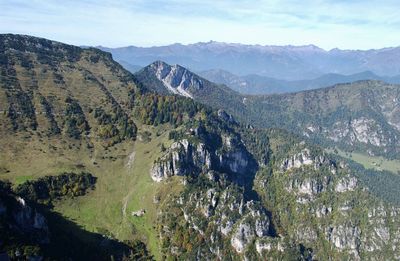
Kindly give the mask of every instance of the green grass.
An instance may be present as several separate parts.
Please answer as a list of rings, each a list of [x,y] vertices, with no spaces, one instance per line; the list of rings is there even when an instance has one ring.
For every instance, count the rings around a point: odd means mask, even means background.
[[[102,161],[98,160],[98,167],[102,173],[99,177],[96,189],[88,195],[82,198],[60,202],[56,207],[57,211],[71,219],[76,220],[88,230],[91,231],[104,233],[106,231],[121,240],[126,240],[137,238],[147,243],[149,249],[156,259],[160,259],[157,235],[153,227],[156,219],[156,212],[152,201],[159,185],[153,182],[150,177],[149,172],[152,163],[159,150],[158,144],[166,138],[167,133],[164,134],[151,140],[150,142],[146,143],[139,141],[129,145],[125,148],[125,154],[114,161]],[[131,212],[142,208],[146,209],[146,214],[137,221],[131,216]],[[121,148],[110,148],[109,156],[116,157]],[[135,156],[130,168],[128,165],[129,157],[133,152]],[[124,209],[125,203],[127,207],[124,214]]]
[[[389,171],[393,173],[398,174],[400,173],[400,160],[389,160],[383,157],[371,156],[365,154],[352,152],[354,153],[348,153],[340,150],[336,150],[339,152],[337,154],[345,158],[347,158],[353,160],[358,163],[362,164],[364,167],[368,169],[383,170]],[[334,153],[332,149],[327,152]]]
[[[167,140],[167,132],[163,130],[162,135],[158,136],[155,134],[161,130],[157,129],[150,128],[152,129],[147,129],[151,134],[151,141],[147,142],[136,142],[135,147],[135,159],[130,172],[132,178],[129,186],[130,190],[127,196],[126,218],[135,225],[134,226],[138,233],[144,236],[150,250],[157,260],[161,259],[161,254],[159,251],[159,247],[156,228],[155,229],[158,206],[160,204],[180,188],[178,180],[179,178],[167,183],[157,183],[152,180],[150,176],[150,169],[155,159],[161,155],[160,147],[163,142],[165,144],[171,142]],[[131,212],[143,209],[147,212],[142,217],[133,217]],[[160,203],[154,203],[154,198],[156,195],[160,197]]]
[[[34,176],[28,175],[21,175],[23,176],[19,176],[15,177],[15,181],[14,185],[17,186],[26,182],[27,181],[35,179],[32,177]]]
[[[181,187],[179,178],[160,183],[153,182],[149,172],[154,160],[161,155],[160,147],[163,142],[168,147],[168,125],[156,127],[140,126],[140,131],[148,130],[151,134],[150,141],[123,142],[105,150],[99,142],[94,142],[94,149],[90,150],[85,145],[69,147],[70,143],[63,143],[57,139],[49,140],[42,140],[34,134],[31,138],[15,137],[9,143],[7,138],[0,140],[3,149],[0,153],[0,167],[4,170],[0,174],[2,180],[8,179],[15,184],[20,184],[28,180],[35,179],[47,175],[56,175],[65,171],[88,171],[97,177],[96,189],[84,196],[55,202],[54,210],[88,231],[105,234],[110,234],[121,241],[137,239],[144,241],[157,260],[162,259],[155,227],[158,207],[173,193],[179,191]],[[141,217],[133,217],[131,213],[140,209],[146,209],[146,214]],[[153,201],[155,194],[162,199],[157,205]],[[135,156],[130,167],[127,165],[133,152]],[[126,213],[124,216],[123,209],[126,203]]]

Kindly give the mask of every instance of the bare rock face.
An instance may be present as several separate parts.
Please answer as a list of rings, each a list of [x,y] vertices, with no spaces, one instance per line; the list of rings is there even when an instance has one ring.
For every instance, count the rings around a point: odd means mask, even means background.
[[[360,260],[359,252],[360,250],[361,235],[361,231],[359,227],[349,223],[341,224],[328,229],[325,234],[326,234],[328,241],[332,243],[337,249],[342,250],[346,250],[350,254],[351,254],[354,260]]]
[[[219,155],[219,163],[222,168],[226,168],[235,173],[242,173],[240,174],[246,173],[249,162],[248,156],[242,152],[244,151],[237,150],[233,151]]]
[[[203,143],[198,143],[197,145],[190,143],[185,139],[180,141],[173,143],[170,148],[164,156],[159,159],[154,163],[150,173],[151,176],[154,181],[159,182],[166,178],[176,175],[179,176],[187,175],[198,172],[201,170],[207,170],[211,168],[211,156],[209,151],[208,151]]]
[[[242,146],[239,146],[233,142],[230,137],[223,137],[224,149],[223,151],[216,151],[209,148],[205,144],[200,142],[196,143],[191,143],[186,138],[173,143],[164,156],[155,161],[151,169],[150,174],[154,181],[159,182],[167,178],[175,175],[178,176],[197,175],[201,173],[206,173],[210,170],[221,170],[238,175],[244,175],[251,170],[250,165],[251,160],[249,155]]]
[[[30,234],[34,235],[39,242],[40,243],[49,243],[49,230],[44,216],[31,207],[27,205],[23,199],[18,197],[18,201],[19,205],[13,212],[13,216],[18,227],[23,233]]]
[[[154,164],[150,172],[151,178],[154,180],[152,181],[160,182],[167,177],[172,176],[174,172],[171,165],[170,166],[169,162],[159,162]]]
[[[310,165],[314,167],[314,169],[317,169],[323,165],[330,165],[331,171],[335,171],[335,166],[334,162],[332,162],[324,155],[312,155],[311,151],[307,148],[303,148],[299,153],[293,155],[289,158],[285,159],[282,163],[280,167],[281,171],[288,171],[294,169],[300,168],[304,166],[308,166]]]
[[[399,145],[399,138],[398,134],[399,128],[399,116],[394,116],[392,111],[397,111],[398,109],[391,108],[389,112],[382,112],[382,118],[386,118],[387,123],[383,123],[383,122],[373,118],[361,116],[350,121],[337,121],[329,127],[324,127],[320,132],[315,134],[325,136],[330,140],[338,144],[342,143],[353,147],[357,146],[361,148],[368,148],[367,153],[372,154],[391,151],[396,152]],[[307,129],[305,132],[309,137],[309,133],[314,134]],[[385,105],[381,106],[385,108]]]
[[[241,222],[236,229],[231,239],[231,244],[234,249],[239,253],[242,253],[247,245],[252,241],[255,236],[254,230],[252,229],[250,224],[246,222]]]
[[[227,112],[221,109],[219,109],[217,113],[218,113],[218,115],[223,121],[231,123],[236,123],[236,121],[232,115],[227,113]]]
[[[242,194],[233,186],[229,186],[223,190],[214,188],[187,195],[179,200],[178,203],[182,209],[184,218],[190,227],[202,235],[205,235],[206,231],[213,231],[217,234],[211,235],[210,242],[215,237],[224,238],[228,239],[232,248],[238,253],[243,253],[250,243],[257,239],[267,238],[271,237],[270,230],[271,223],[265,209],[259,204],[253,201],[245,202]],[[216,248],[211,252],[218,252]],[[216,241],[215,245],[219,245]]]
[[[286,188],[288,191],[296,193],[296,195],[304,195],[308,196],[312,198],[317,195],[325,191],[330,184],[331,180],[327,177],[323,177],[319,179],[306,178],[302,179],[292,179],[289,183]]]
[[[20,235],[27,239],[40,244],[45,244],[49,243],[50,239],[50,235],[46,220],[44,216],[35,209],[28,205],[23,198],[19,197],[14,198],[11,196],[6,197],[2,196],[0,198],[0,218],[7,220],[8,226],[14,231],[16,235]]]
[[[270,225],[270,221],[263,209],[259,208],[251,201],[246,204],[245,208],[249,211],[247,214],[242,216],[241,220],[232,233],[231,240],[231,245],[238,253],[242,253],[245,248],[256,238],[265,238],[269,236]]]
[[[310,154],[310,151],[307,149],[305,149],[301,151],[303,152],[294,155],[290,158],[285,160],[282,164],[281,167],[282,171],[286,171],[295,168],[299,168],[304,165],[310,165],[314,163],[314,161]]]
[[[198,90],[203,87],[203,83],[200,77],[197,76],[183,67],[176,65],[171,66],[163,62],[159,61],[152,64],[151,67],[155,72],[155,76],[159,79],[170,92],[174,94],[178,94],[186,97],[193,98],[190,90]]]
[[[308,149],[300,149],[276,165],[279,172],[275,173],[274,177],[282,186],[279,193],[283,196],[276,201],[277,206],[284,202],[291,202],[284,210],[280,210],[281,218],[289,220],[284,225],[289,232],[288,237],[307,246],[317,241],[325,241],[329,248],[350,260],[359,260],[367,256],[373,260],[379,260],[384,257],[399,258],[400,242],[397,230],[392,228],[392,224],[400,224],[400,212],[397,207],[391,206],[370,194],[369,190],[365,188],[347,165],[333,162],[323,155],[312,155]],[[259,253],[267,253],[277,250],[276,245],[269,241],[259,240],[256,244],[256,248]],[[324,259],[325,252],[314,251],[313,256],[317,259]],[[268,191],[268,186],[262,188]]]
[[[283,252],[284,252],[286,248],[285,244],[282,239],[283,238],[272,238],[271,237],[267,238],[257,239],[255,243],[256,250],[260,256],[267,256],[267,254],[264,254],[274,250],[282,253]]]
[[[333,185],[333,178],[337,173],[340,167],[338,167],[336,163],[328,159],[324,154],[320,155],[312,155],[311,151],[307,148],[303,148],[300,152],[295,154],[288,158],[284,159],[279,168],[283,172],[288,172],[288,178],[285,183],[285,190],[296,195],[296,202],[303,204],[311,201],[318,197],[321,194],[332,189]],[[324,171],[328,171],[329,175],[297,175],[296,172],[300,170],[310,172],[310,171],[318,173]]]
[[[369,143],[373,145],[379,147],[388,145],[386,144],[385,138],[382,132],[381,128],[378,124],[378,123],[371,119],[368,119],[364,117],[361,117],[361,118],[353,120],[351,123],[351,127],[353,131],[354,135],[354,138],[359,142],[368,144]]]
[[[338,181],[335,187],[335,191],[341,193],[341,192],[352,191],[357,187],[357,179],[354,177],[346,176],[348,177],[344,177]]]

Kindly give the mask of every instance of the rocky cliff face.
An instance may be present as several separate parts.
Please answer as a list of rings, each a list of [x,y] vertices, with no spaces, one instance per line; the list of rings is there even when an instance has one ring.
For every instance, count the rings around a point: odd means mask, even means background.
[[[16,197],[17,204],[12,208],[8,210],[11,214],[15,221],[15,229],[25,235],[38,242],[42,244],[49,242],[49,231],[44,216],[35,209],[26,204],[25,200],[20,197]],[[7,212],[7,209],[4,211]]]
[[[391,225],[400,223],[399,209],[385,203],[371,195],[345,164],[339,164],[318,153],[307,148],[303,148],[298,152],[287,158],[283,158],[276,171],[270,176],[259,175],[257,183],[259,195],[265,195],[265,202],[272,211],[273,215],[279,217],[278,231],[283,231],[291,239],[313,249],[313,258],[321,260],[325,259],[329,256],[347,260],[361,260],[367,257],[377,261],[384,256],[390,259],[398,256],[398,244],[396,230]],[[270,196],[269,190],[274,190],[274,196]],[[292,162],[291,168],[287,168],[288,162]]]
[[[239,152],[236,139],[220,134],[223,148],[227,148],[222,155],[218,149],[211,150],[207,141],[195,143],[186,137],[173,143],[164,156],[154,163],[152,176],[155,181],[160,182],[173,175],[183,175],[185,187],[181,195],[162,209],[159,216],[160,225],[160,236],[166,247],[164,251],[170,255],[181,256],[189,258],[199,255],[206,259],[223,258],[261,260],[267,257],[274,260],[297,257],[310,260],[340,259],[345,260],[361,260],[367,258],[378,260],[383,257],[396,260],[399,256],[398,224],[400,224],[399,208],[390,205],[372,195],[353,174],[351,169],[342,162],[338,162],[323,152],[302,142],[290,145],[287,151],[268,149],[272,156],[265,166],[259,167],[257,174],[253,179],[254,188],[258,196],[249,198],[249,192],[233,179],[229,179],[229,173],[241,174],[241,168],[247,169],[245,152]],[[234,154],[229,154],[229,150],[236,150]],[[174,235],[180,235],[178,241]]]
[[[153,180],[159,182],[166,178],[176,175],[179,176],[197,176],[201,173],[213,170],[216,171],[223,171],[231,176],[229,177],[240,182],[244,180],[247,173],[254,172],[256,165],[255,161],[247,151],[241,142],[237,141],[235,137],[227,135],[221,135],[222,144],[219,148],[215,148],[201,141],[193,141],[197,136],[189,136],[188,138],[179,140],[173,143],[163,156],[156,160],[151,169],[150,174]]]
[[[12,256],[18,256],[21,258],[41,258],[35,255],[40,254],[38,246],[48,244],[50,241],[50,232],[45,217],[33,207],[26,203],[24,199],[13,194],[7,184],[0,181],[0,250],[6,250]],[[28,254],[23,251],[25,247],[36,249]],[[33,248],[37,245],[37,249]]]
[[[180,141],[174,142],[168,150],[153,166],[150,173],[153,180],[159,182],[164,179],[176,175],[181,176],[193,174],[196,175],[203,170],[207,170],[211,169],[211,155],[203,143],[194,144],[190,142],[186,139]]]
[[[262,126],[270,125],[281,127],[297,132],[315,141],[340,147],[344,150],[356,150],[373,155],[381,155],[391,158],[397,158],[400,146],[399,118],[398,114],[399,106],[399,86],[377,81],[360,81],[349,84],[340,84],[328,88],[281,95],[248,98],[247,105],[254,107],[256,113],[264,119]],[[293,120],[293,117],[302,119],[301,121]],[[271,109],[275,113],[270,113]]]
[[[274,238],[274,234],[270,219],[267,211],[258,201],[250,200],[246,200],[243,190],[236,185],[226,180],[224,174],[213,171],[208,171],[195,179],[187,182],[183,193],[173,202],[169,202],[167,206],[161,212],[159,218],[159,223],[163,225],[160,231],[160,236],[163,242],[168,245],[166,252],[173,255],[182,257],[191,258],[195,253],[188,252],[182,244],[185,244],[185,240],[174,240],[174,235],[183,234],[183,237],[194,237],[188,240],[193,247],[199,249],[202,259],[224,259],[230,256],[234,257],[245,253],[250,246],[254,244],[254,241],[265,240]],[[182,221],[179,220],[183,217]]]
[[[349,121],[337,121],[328,127],[314,126],[307,126],[304,132],[305,136],[312,136],[321,135],[325,136],[332,141],[336,143],[344,143],[350,146],[362,146],[371,148],[366,150],[369,154],[373,155],[380,150],[384,152],[392,151],[399,147],[400,143],[396,129],[390,129],[386,124],[367,117],[361,116],[361,117],[353,119]]]
[[[161,81],[170,93],[177,94],[181,95],[186,97],[193,98],[191,91],[195,90],[199,90],[203,87],[203,83],[202,79],[186,69],[178,65],[173,65],[171,66],[161,61],[157,61],[150,65],[150,67],[154,72],[157,79]]]

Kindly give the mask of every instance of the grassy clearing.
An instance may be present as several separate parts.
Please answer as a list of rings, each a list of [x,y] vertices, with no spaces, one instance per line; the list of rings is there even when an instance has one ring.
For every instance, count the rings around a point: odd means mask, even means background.
[[[167,183],[154,183],[149,174],[152,163],[161,153],[160,147],[163,142],[168,147],[168,126],[158,126],[157,128],[145,126],[140,126],[140,132],[147,131],[150,135],[150,139],[121,143],[106,150],[98,143],[94,142],[94,148],[90,149],[83,145],[71,143],[64,143],[58,139],[50,140],[33,135],[29,138],[24,136],[0,139],[0,145],[3,149],[0,153],[0,179],[7,179],[16,184],[21,184],[27,180],[34,179],[47,175],[56,175],[65,171],[88,171],[98,178],[95,190],[82,197],[55,202],[54,210],[88,231],[112,235],[120,240],[131,240],[137,238],[143,240],[157,260],[161,259],[157,235],[155,228],[158,204],[160,204],[175,192],[179,191],[181,187],[179,178],[173,179]],[[131,212],[143,209],[147,212],[141,217],[133,217]],[[160,198],[160,203],[153,203],[156,195]]]
[[[159,251],[157,233],[155,229],[158,206],[163,201],[180,189],[179,178],[175,179],[168,183],[159,183],[153,182],[149,174],[150,169],[155,159],[161,155],[161,143],[166,144],[170,142],[167,139],[168,132],[160,130],[159,128],[142,128],[142,131],[148,131],[151,135],[151,140],[142,142],[138,141],[135,145],[135,159],[129,174],[132,178],[129,185],[130,189],[126,199],[126,217],[135,227],[137,234],[142,235],[141,239],[146,241],[153,255],[159,260],[162,254]],[[143,216],[139,217],[132,216],[132,212],[143,209],[147,212]],[[154,200],[156,196],[160,198],[160,202],[156,204]],[[168,188],[166,192],[164,188]]]
[[[14,185],[18,186],[19,185],[25,183],[27,181],[35,179],[32,177],[34,176],[28,175],[26,175],[15,177],[15,181]]]
[[[347,158],[355,161],[361,164],[366,168],[368,169],[383,170],[389,171],[393,173],[398,174],[400,173],[400,160],[389,160],[383,157],[379,157],[371,156],[364,154],[358,153],[352,152],[354,153],[348,153],[340,150],[336,150],[339,152],[337,154],[345,158]],[[327,152],[334,153],[332,149]]]

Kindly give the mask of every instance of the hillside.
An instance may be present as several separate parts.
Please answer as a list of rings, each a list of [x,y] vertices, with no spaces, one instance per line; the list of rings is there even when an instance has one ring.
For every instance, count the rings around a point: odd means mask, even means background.
[[[377,81],[360,81],[354,83],[337,85],[332,87],[310,91],[300,92],[292,94],[250,97],[246,101],[246,105],[251,108],[251,113],[257,115],[271,126],[281,127],[303,135],[319,143],[330,146],[337,146],[349,151],[365,152],[371,155],[382,155],[388,158],[398,158],[400,147],[399,138],[400,130],[398,113],[399,109],[398,101],[400,92],[400,86]]]
[[[75,241],[80,242],[68,249],[64,248],[57,254],[67,257],[73,253],[80,253],[80,249],[88,248],[88,255],[95,255],[94,251],[104,240],[103,236],[109,237],[111,243],[116,237],[120,242],[128,240],[145,239],[131,233],[132,227],[131,222],[123,217],[121,212],[123,200],[130,191],[133,178],[127,175],[132,171],[125,166],[128,156],[132,153],[135,139],[141,135],[132,116],[132,111],[135,98],[141,91],[134,82],[132,75],[111,59],[111,55],[95,49],[84,49],[60,43],[28,36],[12,35],[0,35],[1,62],[0,89],[1,123],[0,127],[1,137],[0,176],[2,180],[8,179],[16,186],[30,180],[36,180],[41,177],[58,175],[64,172],[80,172],[84,170],[94,174],[98,179],[95,191],[77,199],[64,199],[53,203],[53,209],[50,213],[50,219],[57,223],[48,224],[55,229],[49,233],[66,234],[68,239],[55,237],[55,242]],[[79,216],[74,216],[75,210],[79,210]],[[104,260],[109,258],[104,254]]]
[[[242,95],[222,85],[214,84],[194,74],[179,66],[184,71],[199,82],[205,82],[204,86],[211,86],[211,88],[193,88],[189,81],[187,86],[191,98],[204,104],[209,105],[217,109],[223,109],[232,114],[242,122],[262,128],[282,128],[300,135],[318,144],[330,147],[338,147],[344,150],[368,153],[369,155],[384,156],[390,159],[399,158],[400,142],[399,144],[400,130],[398,112],[399,86],[377,81],[360,81],[353,83],[335,85],[331,87],[294,93],[270,95]],[[138,81],[148,86],[156,86],[162,90],[169,90],[162,80],[157,80],[156,72],[148,69],[156,66],[152,64],[136,74]],[[179,73],[170,79],[179,83],[183,80]],[[146,77],[156,79],[152,81],[143,81]],[[152,90],[159,92],[156,88]]]
[[[214,97],[215,107],[225,101],[226,107],[239,111],[246,107],[241,96],[225,87],[208,82],[178,66],[171,66],[158,62],[144,69],[156,74],[134,76],[113,61],[111,55],[96,49],[85,49],[33,37],[17,35],[0,35],[1,89],[0,164],[0,253],[11,257],[30,258],[120,260],[220,259],[225,260],[339,259],[344,260],[379,259],[398,259],[400,255],[399,176],[386,172],[367,171],[355,163],[327,153],[323,149],[285,131],[274,129],[260,129],[241,123],[225,110],[215,110],[194,100],[206,101]],[[194,99],[170,94],[184,90]]]

